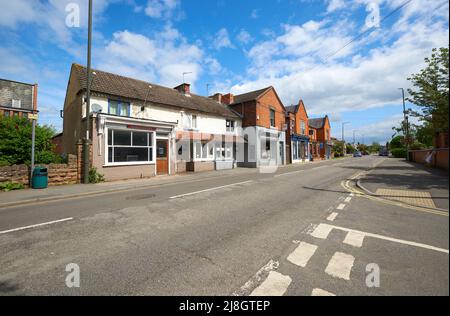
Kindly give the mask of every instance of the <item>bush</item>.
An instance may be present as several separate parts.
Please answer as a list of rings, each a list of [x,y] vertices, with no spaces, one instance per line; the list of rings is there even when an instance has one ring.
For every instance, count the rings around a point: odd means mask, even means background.
[[[13,190],[17,190],[24,189],[25,187],[23,184],[19,183],[8,182],[6,183],[0,183],[0,190],[7,192]]]
[[[31,143],[32,127],[30,121],[24,118],[14,117],[0,117],[0,164],[4,165],[25,164],[30,165],[31,161]],[[61,158],[53,152],[53,147],[52,138],[56,133],[53,128],[45,125],[36,125],[35,144],[35,163],[38,164],[61,163]]]
[[[104,175],[100,174],[97,170],[96,168],[92,167],[89,171],[89,183],[100,183],[105,181]]]
[[[419,142],[414,142],[410,147],[411,150],[417,150],[426,149],[427,147],[426,145]]]
[[[391,150],[391,154],[396,158],[406,158],[406,149],[402,148],[396,148]]]

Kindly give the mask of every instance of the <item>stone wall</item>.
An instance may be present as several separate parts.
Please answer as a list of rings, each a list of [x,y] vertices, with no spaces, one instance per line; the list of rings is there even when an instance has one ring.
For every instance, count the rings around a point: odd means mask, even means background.
[[[39,165],[48,169],[48,182],[49,186],[52,186],[78,183],[77,160],[77,156],[73,155],[68,155],[68,164],[59,164]],[[9,182],[20,183],[29,186],[30,180],[30,167],[26,165],[14,165],[8,166],[0,167],[0,183]]]

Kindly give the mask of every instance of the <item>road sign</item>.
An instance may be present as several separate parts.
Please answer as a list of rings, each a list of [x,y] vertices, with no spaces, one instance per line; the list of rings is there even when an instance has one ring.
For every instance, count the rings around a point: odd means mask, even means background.
[[[29,114],[28,117],[30,120],[38,120],[38,114]]]

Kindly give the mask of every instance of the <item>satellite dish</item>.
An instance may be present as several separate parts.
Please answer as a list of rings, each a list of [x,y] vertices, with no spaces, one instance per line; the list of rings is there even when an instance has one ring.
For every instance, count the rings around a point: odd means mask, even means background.
[[[91,106],[92,112],[98,113],[102,112],[102,106],[98,104],[92,104]]]

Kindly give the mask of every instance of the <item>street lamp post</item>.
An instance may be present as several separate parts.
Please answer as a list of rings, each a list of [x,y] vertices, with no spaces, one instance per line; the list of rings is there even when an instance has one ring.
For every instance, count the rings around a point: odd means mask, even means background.
[[[92,76],[91,71],[91,53],[92,31],[92,0],[89,0],[88,26],[88,40],[87,63],[87,79],[86,102],[86,133],[84,143],[84,156],[83,154],[84,162],[84,177],[83,181],[86,185],[89,183],[90,153],[90,137],[89,133],[90,129],[90,109],[91,87]]]
[[[407,157],[408,160],[409,152],[409,121],[406,109],[405,99],[405,95],[404,88],[400,88],[398,89],[402,91],[403,111],[404,119],[404,126],[405,142]]]
[[[346,153],[346,149],[345,140],[344,132],[345,126],[346,124],[350,124],[350,122],[343,122],[342,125],[342,134],[343,150],[343,155],[347,154]]]

